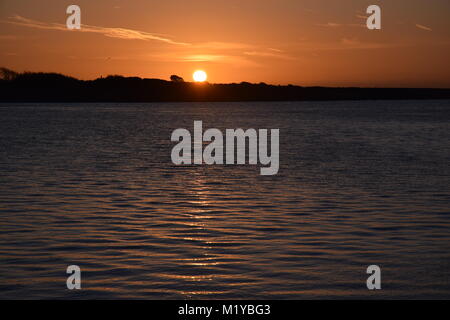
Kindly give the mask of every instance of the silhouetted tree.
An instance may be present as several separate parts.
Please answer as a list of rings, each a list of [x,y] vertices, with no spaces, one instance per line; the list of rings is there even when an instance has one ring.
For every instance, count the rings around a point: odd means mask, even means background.
[[[170,80],[173,82],[184,82],[184,79],[183,78],[176,75],[171,75]]]
[[[18,74],[18,73],[9,69],[5,68],[0,68],[0,79],[1,79],[5,80],[10,81],[16,78]]]

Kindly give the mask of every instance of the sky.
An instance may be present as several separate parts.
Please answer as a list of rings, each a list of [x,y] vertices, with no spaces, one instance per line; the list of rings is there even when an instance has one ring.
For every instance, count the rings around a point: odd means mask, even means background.
[[[207,71],[209,83],[226,83],[247,81],[257,83],[334,86],[395,87],[433,87],[450,88],[450,0],[397,0],[393,1],[359,0],[226,0],[69,0],[0,0],[0,66],[19,71],[57,72],[83,79],[91,79],[112,74],[167,79],[174,73],[191,82],[193,72],[198,69]],[[373,3],[381,7],[381,30],[369,30],[366,26],[366,8]],[[81,30],[68,30],[66,26],[67,6],[75,4],[81,8]]]

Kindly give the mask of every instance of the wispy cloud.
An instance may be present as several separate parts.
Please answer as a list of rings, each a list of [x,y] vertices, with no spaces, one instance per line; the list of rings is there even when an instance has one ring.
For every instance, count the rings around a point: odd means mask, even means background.
[[[206,62],[229,63],[251,66],[259,65],[250,59],[260,57],[278,59],[292,59],[281,50],[274,48],[266,48],[250,44],[235,42],[223,42],[217,41],[213,42],[191,43],[177,41],[166,35],[151,33],[143,31],[126,28],[114,27],[106,27],[87,25],[83,24],[79,30],[69,30],[65,24],[57,23],[45,22],[27,18],[19,15],[14,15],[5,20],[0,20],[0,22],[30,28],[48,30],[54,30],[64,32],[73,32],[92,33],[101,35],[112,38],[130,40],[155,41],[177,46],[182,50],[180,52],[158,55],[151,57],[157,60],[187,62]],[[141,59],[144,57],[132,57],[132,59]],[[108,59],[114,59],[109,56]]]
[[[180,42],[155,34],[142,31],[124,28],[105,27],[86,25],[83,24],[77,32],[97,33],[108,37],[121,39],[151,41],[157,41],[174,45],[189,45],[188,43]],[[43,22],[26,18],[18,15],[14,15],[7,20],[3,20],[2,22],[21,26],[40,29],[64,31],[73,32],[73,30],[69,30],[64,24]]]
[[[365,42],[358,40],[360,39],[354,38],[342,38],[341,41],[342,49],[377,49],[395,47],[399,46],[398,44],[394,45],[387,43]]]
[[[165,52],[157,53],[143,55],[138,59],[155,61],[162,62],[195,62],[216,63],[223,64],[238,65],[242,67],[257,67],[261,65],[243,56],[236,54],[219,54],[211,53],[205,54],[174,52],[169,53]]]
[[[376,49],[395,48],[408,47],[412,44],[405,43],[393,42],[381,42],[367,41],[361,40],[355,37],[342,37],[337,41],[321,42],[315,41],[309,42],[305,42],[296,46],[295,50],[295,56],[298,57],[300,53],[305,52],[324,52],[329,51],[352,50],[369,50]]]
[[[368,16],[367,13],[360,10],[357,10],[356,13],[355,17],[359,19],[362,19],[367,20]]]
[[[224,61],[228,59],[228,56],[223,55],[207,54],[194,54],[192,55],[187,55],[180,58],[180,60],[188,62],[215,62]]]
[[[275,52],[279,52],[280,53],[284,51],[279,49],[273,48],[269,48],[267,49]]]
[[[415,26],[420,29],[428,31],[433,31],[432,28],[419,24],[416,24]]]
[[[316,24],[316,26],[323,27],[331,28],[348,27],[366,27],[365,25],[361,24],[354,23],[350,24],[346,24],[331,22],[326,23]]]
[[[232,50],[239,49],[243,50],[252,48],[255,46],[249,44],[234,42],[219,42],[188,43],[186,42],[176,41],[164,35],[126,28],[114,27],[106,27],[87,25],[83,24],[79,30],[69,30],[65,24],[43,22],[23,17],[19,15],[14,15],[5,20],[0,21],[9,24],[38,29],[55,30],[59,31],[95,33],[103,35],[108,37],[121,39],[132,40],[157,41],[174,45],[187,46],[199,49],[220,50]]]
[[[217,41],[219,42],[206,42],[194,44],[191,45],[194,47],[200,49],[221,50],[247,49],[251,48],[254,46],[248,44],[235,42],[221,42]]]
[[[334,28],[343,26],[342,24],[331,22],[327,22],[329,23],[321,24],[317,24],[317,26],[325,27],[329,27]]]
[[[274,58],[278,59],[289,60],[293,59],[293,58],[283,53],[283,51],[278,49],[269,48],[266,50],[247,51],[243,53],[248,56],[252,56],[270,58]]]

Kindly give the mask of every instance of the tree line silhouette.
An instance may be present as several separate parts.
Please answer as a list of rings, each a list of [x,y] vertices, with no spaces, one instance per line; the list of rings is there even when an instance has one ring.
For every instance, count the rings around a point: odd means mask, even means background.
[[[264,83],[254,84],[246,82],[226,84],[217,84],[185,82],[180,76],[171,75],[171,81],[114,75],[103,77],[93,80],[82,80],[56,73],[34,73],[30,72],[18,73],[5,68],[0,68],[0,101],[5,102],[175,102],[206,101],[276,101],[341,100],[415,99],[450,99],[450,89],[408,88],[368,88],[348,87],[344,88],[330,87],[305,87],[290,85],[269,85]]]

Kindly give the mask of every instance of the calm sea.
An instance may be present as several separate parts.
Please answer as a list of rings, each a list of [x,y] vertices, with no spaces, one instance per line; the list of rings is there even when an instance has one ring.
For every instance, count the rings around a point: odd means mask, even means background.
[[[450,101],[343,101],[337,102],[83,104],[0,104],[0,298],[132,298],[155,299],[250,298],[254,299],[353,298],[450,298]],[[280,128],[280,170],[277,176],[260,176],[259,166],[174,166],[171,161],[171,132],[179,127],[193,130],[193,120],[203,120],[203,128]],[[382,274],[382,290],[370,292],[366,286],[366,267],[373,264],[380,265]],[[77,264],[82,270],[82,290],[71,291],[66,288],[66,267]]]

